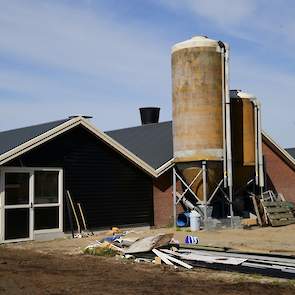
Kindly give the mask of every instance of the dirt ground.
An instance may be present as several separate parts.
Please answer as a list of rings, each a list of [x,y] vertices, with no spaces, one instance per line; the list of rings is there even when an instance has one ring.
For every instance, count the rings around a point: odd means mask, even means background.
[[[83,255],[80,250],[90,243],[107,235],[107,232],[102,232],[95,236],[81,239],[61,239],[43,242],[39,241],[0,245],[0,294],[81,294],[85,293],[94,294],[206,294],[257,294],[262,291],[264,295],[271,294],[295,294],[295,281],[270,278],[196,268],[190,271],[170,268],[164,265],[140,264],[113,257],[112,258]],[[295,254],[295,239],[294,235],[295,225],[278,228],[260,228],[249,230],[227,230],[200,232],[196,233],[202,244],[231,247],[237,249],[270,252],[275,252]],[[129,234],[144,236],[160,232],[171,232],[171,229],[150,230],[152,231],[142,230]],[[191,233],[184,231],[174,231],[174,237],[182,242],[185,235]]]

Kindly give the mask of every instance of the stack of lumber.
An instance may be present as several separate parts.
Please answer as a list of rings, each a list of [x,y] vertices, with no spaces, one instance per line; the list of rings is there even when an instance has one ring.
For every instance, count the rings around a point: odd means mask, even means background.
[[[261,200],[261,203],[264,209],[266,215],[272,227],[273,226],[277,226],[288,225],[294,223],[295,223],[295,218],[290,208],[290,203],[289,203],[285,201],[265,201]]]

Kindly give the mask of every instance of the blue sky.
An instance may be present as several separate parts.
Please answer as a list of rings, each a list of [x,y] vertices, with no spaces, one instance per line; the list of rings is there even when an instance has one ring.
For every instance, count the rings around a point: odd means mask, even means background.
[[[263,0],[156,0],[35,0],[0,0],[0,129],[3,130],[63,118],[73,114],[94,115],[93,121],[101,130],[107,130],[132,126],[139,124],[138,108],[142,106],[161,106],[161,121],[171,119],[170,49],[173,44],[196,35],[206,35],[214,39],[223,40],[231,45],[231,89],[240,89],[255,94],[262,101],[263,115],[263,128],[284,147],[295,146],[295,102],[294,98],[295,86],[295,17],[295,2],[291,0],[287,1]]]

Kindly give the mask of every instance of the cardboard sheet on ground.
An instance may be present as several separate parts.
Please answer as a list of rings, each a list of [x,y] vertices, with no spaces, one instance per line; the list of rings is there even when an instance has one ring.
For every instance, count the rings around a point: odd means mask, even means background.
[[[172,232],[171,234],[159,234],[154,236],[150,236],[139,240],[134,243],[127,249],[125,253],[128,254],[144,252],[148,252],[155,248],[162,247],[169,244],[173,236]]]

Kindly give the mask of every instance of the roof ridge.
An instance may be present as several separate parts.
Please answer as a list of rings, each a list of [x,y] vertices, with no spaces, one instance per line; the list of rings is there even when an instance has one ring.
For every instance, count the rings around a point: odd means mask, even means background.
[[[156,123],[145,124],[136,126],[122,128],[110,130],[105,131],[103,132],[107,133],[115,131],[118,131],[131,129],[138,128],[145,128],[145,127],[158,125],[166,123],[166,124],[168,123],[172,123],[172,120],[168,120],[170,121],[164,121]]]

